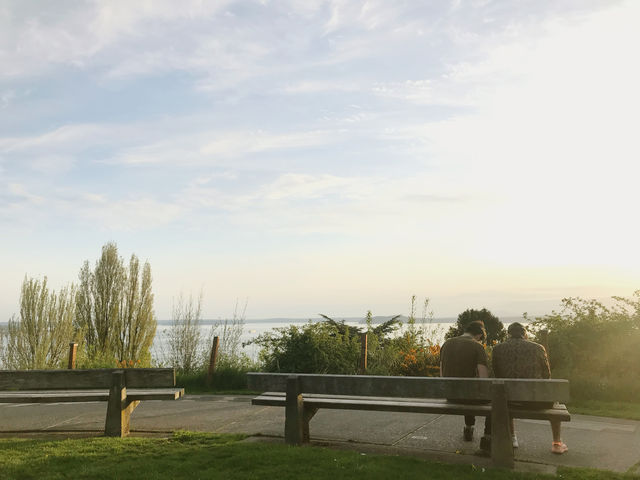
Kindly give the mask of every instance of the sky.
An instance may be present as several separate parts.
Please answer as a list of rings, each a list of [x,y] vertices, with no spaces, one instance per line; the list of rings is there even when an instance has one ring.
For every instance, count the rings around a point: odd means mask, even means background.
[[[546,314],[559,307],[562,297],[608,298],[613,295],[629,296],[640,287],[639,208],[640,148],[638,143],[640,2],[608,0],[437,1],[389,0],[48,1],[2,0],[0,10],[0,322],[18,313],[22,279],[46,277],[53,290],[76,282],[83,262],[95,263],[105,242],[115,242],[125,262],[133,253],[151,265],[157,318],[168,319],[177,296],[203,293],[203,317],[228,318],[237,303],[246,304],[246,318],[344,316],[407,314],[412,295],[429,300],[435,317],[454,316],[468,308],[487,308],[497,315]]]

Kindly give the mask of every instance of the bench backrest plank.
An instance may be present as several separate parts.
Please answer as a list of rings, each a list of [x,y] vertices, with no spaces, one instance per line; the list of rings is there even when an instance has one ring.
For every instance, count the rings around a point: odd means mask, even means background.
[[[491,384],[498,379],[484,378],[399,377],[387,376],[368,376],[274,373],[251,373],[248,374],[248,388],[257,391],[286,391],[287,379],[292,376],[298,377],[301,392],[306,393],[334,395],[403,397],[412,398],[442,398],[466,400],[491,400],[492,396]],[[499,379],[504,382],[508,401],[569,402],[569,380],[557,379],[544,380],[532,379]]]
[[[0,391],[25,390],[86,389],[109,389],[112,382],[112,374],[117,371],[123,371],[125,375],[125,385],[129,388],[152,388],[175,387],[175,371],[171,368],[136,368],[134,369],[97,369],[75,370],[0,370]]]

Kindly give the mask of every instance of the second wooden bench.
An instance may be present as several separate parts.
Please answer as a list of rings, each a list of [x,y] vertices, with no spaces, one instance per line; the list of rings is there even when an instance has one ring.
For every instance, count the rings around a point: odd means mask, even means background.
[[[106,436],[128,436],[130,429],[130,415],[142,400],[178,400],[184,395],[184,389],[176,387],[174,368],[137,368],[133,369],[44,370],[0,371],[0,403],[52,403],[108,401],[104,432]]]

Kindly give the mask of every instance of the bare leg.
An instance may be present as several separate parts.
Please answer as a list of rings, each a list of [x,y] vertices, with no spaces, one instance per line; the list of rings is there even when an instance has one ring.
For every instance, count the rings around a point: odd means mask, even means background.
[[[552,433],[553,441],[554,442],[561,442],[561,422],[559,421],[554,420],[550,420]]]
[[[562,442],[561,437],[561,423],[556,420],[550,420],[551,425],[553,440],[551,452],[557,454],[562,454],[568,451],[568,447]]]

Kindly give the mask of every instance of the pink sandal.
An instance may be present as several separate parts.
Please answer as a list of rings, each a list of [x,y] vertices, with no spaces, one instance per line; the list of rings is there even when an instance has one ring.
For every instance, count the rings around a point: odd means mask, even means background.
[[[555,454],[563,454],[568,451],[568,448],[566,444],[560,441],[561,442],[553,442],[551,451]]]

